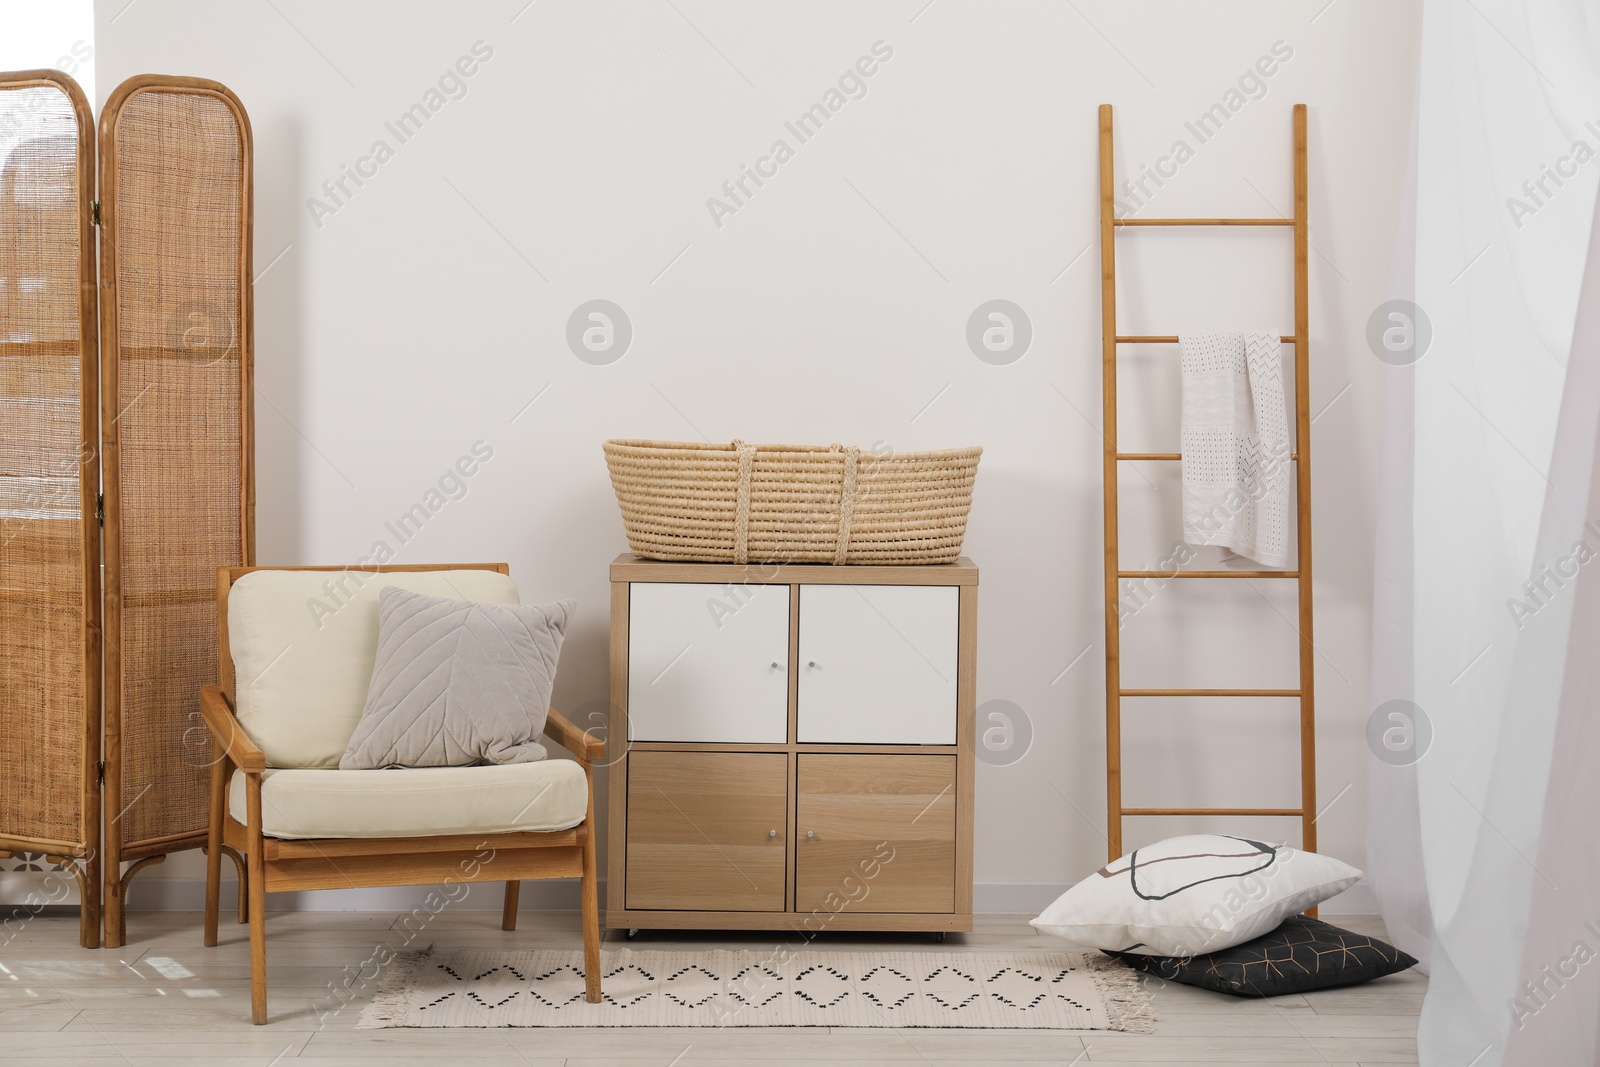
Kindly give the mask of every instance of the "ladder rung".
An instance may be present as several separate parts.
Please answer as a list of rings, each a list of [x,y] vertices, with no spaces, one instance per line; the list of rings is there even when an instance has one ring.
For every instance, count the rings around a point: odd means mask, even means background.
[[[1118,571],[1117,578],[1208,579],[1249,578],[1299,578],[1299,572],[1292,570],[1236,571],[1209,571],[1191,570],[1162,571],[1145,570],[1141,571]]]
[[[1179,337],[1175,335],[1116,335],[1114,339],[1117,344],[1175,344],[1179,342]],[[1280,335],[1280,343],[1285,344],[1294,344],[1298,342],[1295,335]]]
[[[1118,689],[1119,696],[1145,697],[1172,696],[1240,696],[1263,697],[1300,697],[1303,693],[1298,689],[1262,689],[1240,688],[1204,689],[1176,688],[1165,689]]]
[[[1214,815],[1219,816],[1232,816],[1249,815],[1302,817],[1305,813],[1303,809],[1297,808],[1123,808],[1120,814],[1124,816]]]
[[[1276,226],[1293,227],[1296,221],[1291,218],[1254,218],[1232,217],[1230,218],[1121,218],[1113,220],[1113,225],[1118,227],[1129,226]]]
[[[1120,461],[1178,461],[1182,459],[1181,453],[1116,453],[1115,458]],[[1288,458],[1293,461],[1298,461],[1299,453],[1294,451]]]

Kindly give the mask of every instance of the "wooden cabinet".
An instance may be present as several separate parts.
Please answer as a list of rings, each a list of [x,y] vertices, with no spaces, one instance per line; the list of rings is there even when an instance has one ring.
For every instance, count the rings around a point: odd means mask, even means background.
[[[977,570],[969,561],[922,567],[661,563],[624,556],[612,563],[611,678],[613,710],[607,872],[607,924],[627,928],[971,930],[972,832]]]

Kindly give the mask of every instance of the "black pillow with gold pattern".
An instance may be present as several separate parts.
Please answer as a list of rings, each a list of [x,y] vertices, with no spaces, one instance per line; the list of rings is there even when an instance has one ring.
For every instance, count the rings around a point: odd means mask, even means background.
[[[1402,971],[1419,961],[1390,944],[1298,914],[1269,933],[1227,949],[1191,957],[1170,957],[1117,952],[1108,953],[1140,970],[1167,980],[1242,997],[1269,997],[1356,984]]]

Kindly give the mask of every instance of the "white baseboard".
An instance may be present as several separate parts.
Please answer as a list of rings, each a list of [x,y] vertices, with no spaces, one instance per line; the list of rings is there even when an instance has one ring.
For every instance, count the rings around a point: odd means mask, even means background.
[[[406,911],[420,906],[438,886],[409,886],[384,888],[270,894],[269,907],[275,910],[329,911]],[[1069,886],[1064,883],[977,882],[974,889],[974,911],[980,914],[1037,915]],[[200,911],[204,905],[204,880],[196,878],[143,878],[130,883],[129,911]],[[524,911],[575,910],[579,907],[578,881],[571,879],[523,882],[520,901]],[[1376,914],[1378,907],[1370,886],[1363,881],[1321,905],[1322,914]],[[500,882],[451,887],[454,895],[467,888],[467,896],[452,906],[469,910],[499,910],[503,899]],[[0,900],[0,907],[24,904],[26,893],[16,892],[28,876],[13,875],[0,880]],[[224,902],[236,899],[236,882],[225,877],[222,892]],[[76,903],[75,889],[69,896],[50,897],[51,903]]]

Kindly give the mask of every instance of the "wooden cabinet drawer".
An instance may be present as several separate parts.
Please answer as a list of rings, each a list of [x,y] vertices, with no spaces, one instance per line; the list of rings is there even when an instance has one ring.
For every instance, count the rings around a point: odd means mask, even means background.
[[[956,819],[956,756],[939,755],[802,754],[798,756],[796,843],[796,909],[803,912],[819,909],[848,912],[938,913],[955,911]]]
[[[778,753],[634,752],[627,756],[626,907],[647,910],[784,911],[785,904],[787,833],[788,756]]]
[[[628,727],[631,740],[715,743],[786,743],[788,732],[789,585],[722,586],[696,583],[632,583],[630,587],[628,650]]]
[[[955,745],[956,741],[959,608],[959,589],[954,586],[893,586],[807,585],[800,588],[797,740],[802,743]]]

